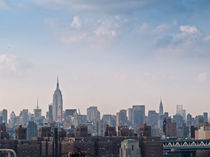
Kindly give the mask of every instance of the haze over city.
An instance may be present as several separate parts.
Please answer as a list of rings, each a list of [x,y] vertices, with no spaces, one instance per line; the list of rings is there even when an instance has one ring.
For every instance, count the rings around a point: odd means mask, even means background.
[[[125,0],[108,1],[84,0],[22,0],[12,1],[0,0],[0,80],[1,84],[0,93],[0,108],[7,108],[9,112],[13,111],[17,113],[24,108],[32,110],[36,107],[37,96],[39,100],[39,105],[44,111],[48,111],[48,106],[52,101],[52,96],[56,86],[56,79],[58,74],[63,97],[63,107],[80,109],[82,113],[86,113],[86,108],[92,105],[97,105],[101,113],[115,113],[123,108],[128,108],[134,105],[146,105],[146,110],[153,109],[158,110],[160,99],[162,97],[165,110],[174,115],[177,104],[182,104],[187,111],[195,115],[210,110],[210,84],[209,75],[210,65],[209,61],[210,35],[209,25],[210,21],[210,6],[208,0],[182,0],[178,1],[158,0],[133,0],[129,3]]]

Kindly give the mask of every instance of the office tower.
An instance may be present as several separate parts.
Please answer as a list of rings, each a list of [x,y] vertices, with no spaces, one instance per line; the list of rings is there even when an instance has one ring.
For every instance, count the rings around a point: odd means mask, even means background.
[[[178,114],[182,116],[185,121],[186,119],[186,111],[187,110],[183,109],[183,105],[177,105],[176,108],[176,114]]]
[[[88,108],[87,109],[87,118],[88,122],[93,122],[93,124],[96,124],[97,121],[100,120],[100,113],[97,108],[96,106],[92,106]]]
[[[163,106],[162,99],[161,99],[159,107],[159,115],[163,115],[164,111],[163,110]]]
[[[193,119],[191,114],[189,112],[187,115],[187,120],[186,124],[188,127],[192,126],[193,122]]]
[[[174,121],[173,123],[169,117],[168,119],[164,119],[163,124],[163,131],[166,137],[176,137],[176,124]]]
[[[138,127],[144,124],[145,120],[145,106],[143,105],[134,105],[133,108],[133,125],[136,127]]]
[[[127,113],[127,117],[129,122],[132,123],[133,119],[132,120],[133,116],[133,109],[132,108],[128,108]]]
[[[48,119],[50,123],[51,122],[53,121],[53,105],[51,103],[49,106],[49,112],[48,110],[49,114],[48,112],[49,116],[48,117],[50,118]]]
[[[3,109],[2,113],[2,117],[3,123],[7,124],[7,110],[5,109]]]
[[[76,126],[80,125],[88,123],[87,122],[87,115],[83,115],[77,114],[73,117],[73,125]]]
[[[125,140],[124,140],[121,142],[121,146],[119,151],[120,153],[119,157],[140,157],[140,151],[139,142],[137,140],[133,139],[127,139]]]
[[[15,129],[15,139],[20,140],[26,139],[27,135],[27,129],[23,127],[22,126],[21,124],[20,126]]]
[[[19,118],[20,116],[20,123],[26,125],[29,119],[29,116],[28,109],[23,109],[20,113]]]
[[[208,122],[208,113],[206,112],[203,113],[204,121],[204,122]]]
[[[77,110],[75,109],[66,109],[64,113],[64,117],[73,116],[77,113]]]
[[[27,139],[30,140],[31,140],[32,137],[37,137],[38,135],[38,131],[37,124],[33,121],[29,121],[27,128]]]
[[[61,122],[63,117],[63,100],[61,90],[59,88],[59,82],[57,78],[57,86],[53,96],[53,120],[57,122]]]
[[[153,128],[157,127],[158,125],[158,113],[155,112],[157,111],[151,110],[149,111],[148,112],[148,125],[149,125]]]
[[[177,114],[173,116],[173,122],[177,123],[176,124],[177,129],[178,128],[183,126],[184,122],[184,121],[183,117],[179,114]]]
[[[127,125],[127,119],[126,110],[119,110],[121,111],[117,113],[116,118],[116,125],[119,126]]]
[[[41,111],[43,111],[39,108],[38,103],[38,99],[37,102],[37,107],[38,108],[34,109],[34,113],[35,119],[39,119],[41,116]]]
[[[97,136],[104,136],[105,130],[106,125],[105,124],[103,120],[99,120],[98,122],[97,120],[97,127],[96,128]]]
[[[106,114],[102,116],[102,120],[104,121],[105,125],[107,125],[115,127],[116,125],[116,116],[114,115]]]

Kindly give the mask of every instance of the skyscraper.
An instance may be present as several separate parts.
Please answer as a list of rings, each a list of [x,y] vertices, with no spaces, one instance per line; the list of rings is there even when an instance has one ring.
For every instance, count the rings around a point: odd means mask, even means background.
[[[27,127],[27,139],[29,140],[33,137],[37,137],[38,136],[38,132],[37,125],[34,121],[29,121]]]
[[[5,109],[3,109],[2,113],[3,123],[7,124],[7,110]]]
[[[144,124],[145,120],[145,105],[134,105],[133,108],[133,125],[137,127],[138,127]]]
[[[100,112],[98,110],[96,106],[92,106],[88,108],[87,109],[87,119],[89,122],[93,122],[95,125],[99,119],[100,121]]]
[[[59,82],[57,78],[57,86],[53,96],[53,120],[59,122],[61,122],[63,117],[63,102],[61,90],[59,88]]]
[[[163,115],[163,105],[162,100],[161,98],[159,109],[159,115]]]
[[[52,122],[53,120],[53,105],[51,103],[49,106],[49,112],[48,110],[49,114],[49,118],[48,116],[49,120],[48,118],[49,122]]]

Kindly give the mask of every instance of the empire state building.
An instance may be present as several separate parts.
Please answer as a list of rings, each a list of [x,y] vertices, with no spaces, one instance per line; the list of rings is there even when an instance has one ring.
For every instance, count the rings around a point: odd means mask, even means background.
[[[59,82],[57,78],[57,86],[53,96],[53,120],[57,122],[61,122],[63,117],[63,102],[61,90],[59,88]]]

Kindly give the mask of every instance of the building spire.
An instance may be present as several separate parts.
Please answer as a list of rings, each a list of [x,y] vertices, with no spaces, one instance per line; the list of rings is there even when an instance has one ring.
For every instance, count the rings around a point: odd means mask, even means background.
[[[160,100],[159,113],[161,115],[163,115],[163,107],[162,98],[160,98]]]
[[[59,78],[57,74],[57,88],[55,89],[59,89]]]
[[[39,104],[38,106],[39,101],[38,103],[38,97],[37,99],[37,109],[39,109]]]

